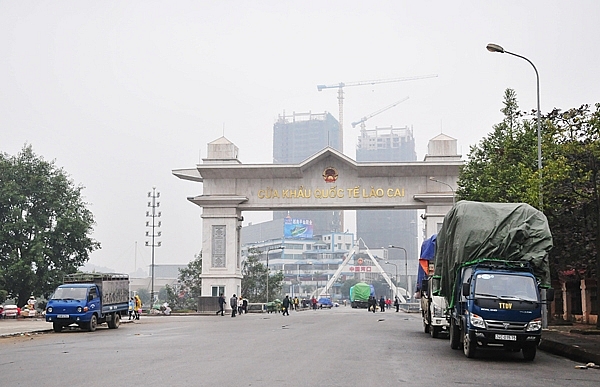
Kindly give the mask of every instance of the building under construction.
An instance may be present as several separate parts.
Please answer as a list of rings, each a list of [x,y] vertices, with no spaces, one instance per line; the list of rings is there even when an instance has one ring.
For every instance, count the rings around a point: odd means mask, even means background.
[[[390,250],[388,259],[406,259],[416,262],[418,255],[417,237],[418,229],[417,210],[358,210],[357,215],[357,237],[362,238],[367,246],[371,248],[379,248],[391,245],[400,246],[406,249],[407,257],[404,257],[401,250]],[[359,162],[411,162],[416,160],[415,142],[412,129],[408,127],[396,128],[391,126],[382,128],[378,127],[369,130],[362,128],[358,141],[355,159]]]
[[[342,152],[343,148],[340,142],[339,123],[329,112],[317,113],[293,113],[289,116],[284,113],[278,119],[273,128],[273,164],[298,164],[326,147],[330,147]],[[309,219],[313,221],[313,231],[315,235],[322,235],[334,232],[343,232],[342,225],[342,211],[276,211],[272,214],[274,219],[280,219],[289,216],[296,219]]]

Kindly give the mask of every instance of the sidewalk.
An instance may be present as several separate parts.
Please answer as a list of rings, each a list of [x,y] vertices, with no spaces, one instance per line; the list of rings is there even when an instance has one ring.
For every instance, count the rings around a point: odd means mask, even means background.
[[[17,319],[0,319],[0,338],[6,337],[40,333],[51,332],[53,331],[52,323],[48,323],[42,318],[21,318]],[[125,319],[120,321],[123,323],[130,323],[134,321]]]
[[[572,360],[586,364],[590,362],[600,365],[600,330],[596,329],[594,325],[575,324],[568,326],[549,326],[548,330],[544,330],[542,334],[542,340],[538,349],[551,353],[568,358]]]

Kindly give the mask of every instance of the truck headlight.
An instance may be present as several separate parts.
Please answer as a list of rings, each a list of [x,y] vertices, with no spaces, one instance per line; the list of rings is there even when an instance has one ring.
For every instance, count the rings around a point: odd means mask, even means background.
[[[77,312],[80,313],[83,311],[82,307],[80,306],[78,307],[77,308]]]
[[[433,313],[434,317],[443,317],[443,309],[440,307],[436,305],[433,305]]]
[[[479,328],[486,329],[486,325],[484,319],[481,317],[471,312],[469,316],[471,325],[472,325]]]
[[[535,319],[529,322],[527,326],[526,331],[530,332],[531,331],[536,331],[541,330],[542,326],[542,322],[540,318],[536,319]]]
[[[53,309],[52,307],[48,307],[47,310],[48,313],[52,313]]]

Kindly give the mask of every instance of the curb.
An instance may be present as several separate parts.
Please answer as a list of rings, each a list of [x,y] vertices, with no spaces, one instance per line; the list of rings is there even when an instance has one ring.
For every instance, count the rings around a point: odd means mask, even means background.
[[[570,345],[549,339],[544,339],[543,337],[538,347],[540,350],[568,358],[575,361],[585,363],[592,362],[596,364],[600,364],[600,354],[588,352],[588,351],[575,345]]]
[[[51,332],[54,330],[51,328],[49,329],[45,329],[31,330],[20,332],[16,332],[10,333],[0,334],[0,338],[14,337],[17,336],[28,336],[36,334],[39,334]]]

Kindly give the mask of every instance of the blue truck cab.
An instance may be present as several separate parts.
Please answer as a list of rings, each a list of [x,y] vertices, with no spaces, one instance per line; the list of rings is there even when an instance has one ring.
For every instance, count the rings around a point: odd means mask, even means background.
[[[96,330],[98,324],[106,323],[111,330],[119,327],[121,318],[128,313],[129,279],[127,274],[78,273],[65,276],[63,285],[58,286],[48,302],[46,309],[46,321],[52,323],[54,332],[61,332],[66,326],[77,325],[82,329],[92,332]]]
[[[538,282],[527,262],[482,260],[476,263],[464,266],[458,271],[454,292],[454,305],[451,311],[450,322],[450,339],[452,349],[458,349],[462,343],[465,356],[473,358],[478,347],[489,348],[499,347],[514,351],[522,351],[524,359],[530,361],[535,358],[537,347],[540,341],[542,332],[542,309],[545,304],[541,300]]]

